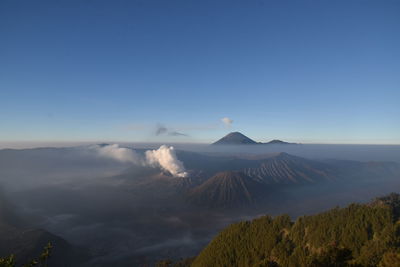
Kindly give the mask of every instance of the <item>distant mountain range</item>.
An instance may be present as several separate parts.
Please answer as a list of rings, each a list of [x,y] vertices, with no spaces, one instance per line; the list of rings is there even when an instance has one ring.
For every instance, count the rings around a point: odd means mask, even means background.
[[[185,178],[186,182],[187,198],[189,202],[202,206],[224,208],[251,205],[268,195],[270,191],[279,186],[316,184],[330,181],[341,182],[351,179],[360,181],[378,177],[392,178],[396,177],[400,178],[400,164],[392,162],[368,162],[328,160],[323,161],[311,160],[283,152],[257,157],[222,157],[180,153],[180,157],[202,180]],[[191,160],[186,162],[186,156]]]
[[[259,144],[257,145],[264,144],[296,144],[294,143],[290,143],[279,140],[273,140],[267,143],[257,142],[253,140],[239,132],[232,132],[217,141],[212,144],[215,145],[246,145]]]
[[[199,185],[193,187],[189,190],[188,199],[191,203],[214,208],[226,208],[252,205],[267,195],[273,185],[309,184],[338,179],[338,174],[333,166],[321,162],[310,160],[284,153],[276,153],[260,159],[246,159],[240,158],[232,159],[228,159],[224,162],[220,162],[221,166],[225,170],[217,173],[209,178]]]
[[[386,166],[380,167],[381,164],[370,164],[354,161],[322,161],[312,160],[296,156],[283,152],[260,155],[255,156],[251,155],[227,156],[215,155],[208,156],[200,154],[182,151],[177,154],[188,169],[197,173],[202,172],[203,177],[206,176],[211,177],[217,173],[228,171],[234,171],[241,172],[256,181],[265,184],[294,184],[315,183],[323,181],[335,180],[340,175],[344,175],[352,170],[356,169],[360,172],[365,170],[371,171],[376,166],[379,170],[386,169],[392,173],[400,170],[399,164],[390,165],[390,170]],[[345,164],[346,170],[340,173],[340,171]]]

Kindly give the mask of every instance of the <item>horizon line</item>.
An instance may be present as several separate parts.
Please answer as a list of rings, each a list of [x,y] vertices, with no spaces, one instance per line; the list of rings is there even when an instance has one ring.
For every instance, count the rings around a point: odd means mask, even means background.
[[[99,144],[103,143],[112,144],[137,144],[160,145],[164,144],[175,145],[210,145],[214,142],[190,142],[150,141],[144,141],[108,140],[81,140],[77,141],[65,140],[54,140],[50,141],[38,140],[14,140],[12,141],[0,141],[0,150],[7,149],[31,149],[35,148],[58,147],[64,147],[63,145],[67,145],[65,147],[71,147],[83,145],[88,144]],[[267,144],[270,146],[280,146],[303,145],[358,145],[385,146],[400,146],[400,143],[347,143],[309,142],[297,142],[292,144]],[[231,145],[227,144],[222,146],[230,147],[234,146],[238,147],[243,146],[253,146],[257,144],[245,144]]]

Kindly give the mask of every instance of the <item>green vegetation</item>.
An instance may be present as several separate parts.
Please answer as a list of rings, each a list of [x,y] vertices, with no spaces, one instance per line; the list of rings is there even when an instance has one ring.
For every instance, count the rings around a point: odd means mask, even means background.
[[[277,267],[281,266],[341,267],[349,266],[360,267],[376,266],[381,267],[400,267],[400,223],[399,219],[400,195],[392,194],[386,197],[378,199],[368,205],[352,204],[345,208],[335,208],[329,211],[315,215],[300,217],[293,223],[288,215],[274,217],[266,216],[250,221],[242,222],[231,225],[221,232],[196,258],[190,265],[194,267],[213,266],[272,266]]]
[[[52,247],[51,243],[48,243],[44,248],[42,253],[41,254],[37,259],[32,260],[28,263],[21,266],[23,267],[35,267],[33,266],[42,267],[47,267],[47,262],[51,254]],[[15,267],[17,266],[15,260],[14,255],[10,255],[10,256],[4,258],[0,257],[0,267]]]

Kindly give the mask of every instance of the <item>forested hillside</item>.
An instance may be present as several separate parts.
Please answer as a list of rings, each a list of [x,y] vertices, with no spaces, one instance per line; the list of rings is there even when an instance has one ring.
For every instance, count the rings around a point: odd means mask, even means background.
[[[336,208],[316,215],[299,217],[294,223],[287,214],[277,217],[265,216],[249,221],[233,224],[221,232],[195,259],[191,266],[286,266],[369,266],[392,267],[400,266],[400,238],[399,205],[400,195],[392,194],[386,197],[378,199],[369,204],[352,204],[345,208]]]

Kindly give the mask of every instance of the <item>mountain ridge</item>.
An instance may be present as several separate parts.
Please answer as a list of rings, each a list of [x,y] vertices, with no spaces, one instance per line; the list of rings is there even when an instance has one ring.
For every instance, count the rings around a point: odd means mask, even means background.
[[[294,156],[285,152],[281,152],[272,157],[261,160],[259,166],[246,168],[242,171],[247,175],[252,178],[263,183],[270,184],[288,184],[315,183],[321,181],[335,180],[336,176],[335,170],[330,167],[332,166],[316,161],[310,160],[300,157]]]
[[[231,132],[218,140],[215,142],[211,144],[214,145],[269,145],[276,144],[281,145],[286,144],[284,145],[294,144],[298,144],[296,143],[291,143],[276,139],[272,140],[268,142],[257,142],[243,134],[239,132]]]

